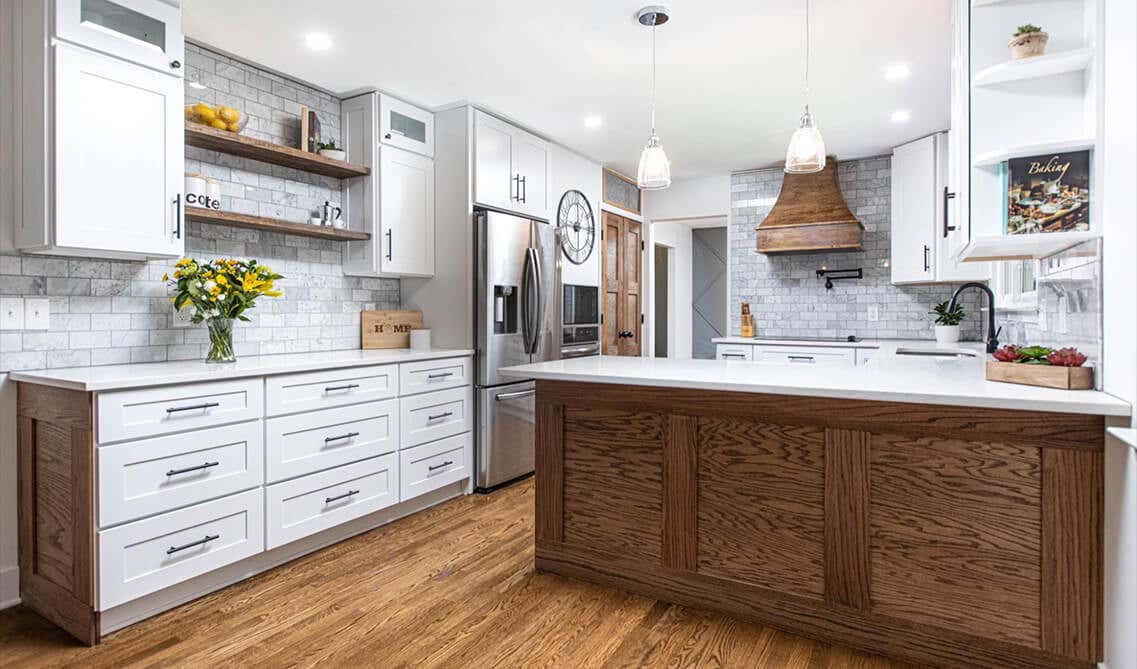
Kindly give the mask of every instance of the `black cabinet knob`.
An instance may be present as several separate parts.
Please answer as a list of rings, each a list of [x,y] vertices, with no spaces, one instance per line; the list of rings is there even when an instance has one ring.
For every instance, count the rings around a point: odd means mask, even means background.
[[[182,63],[178,60],[175,60],[171,61],[170,66],[173,69],[179,69],[182,67]]]

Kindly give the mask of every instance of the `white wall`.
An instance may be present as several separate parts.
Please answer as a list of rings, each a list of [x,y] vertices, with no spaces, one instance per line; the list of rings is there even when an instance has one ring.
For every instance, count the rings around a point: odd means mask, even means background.
[[[691,274],[692,260],[692,235],[691,228],[681,223],[665,223],[651,224],[652,237],[649,243],[647,257],[650,261],[645,279],[641,285],[647,287],[655,287],[654,244],[662,245],[671,249],[670,258],[668,309],[669,316],[667,337],[669,358],[692,358],[692,278]],[[644,338],[649,355],[654,352],[654,294],[644,299],[646,313],[644,331],[648,333]]]
[[[577,265],[565,258],[563,253],[558,253],[562,269],[562,282],[570,284],[600,286],[601,257],[599,233],[601,228],[602,166],[562,146],[552,145],[550,151],[549,220],[555,224],[560,199],[567,190],[580,190],[591,204],[596,228],[595,244],[592,255],[582,265]]]
[[[644,218],[653,221],[704,218],[729,215],[731,186],[729,174],[725,175],[674,181],[670,187],[664,190],[646,192],[644,199]]]

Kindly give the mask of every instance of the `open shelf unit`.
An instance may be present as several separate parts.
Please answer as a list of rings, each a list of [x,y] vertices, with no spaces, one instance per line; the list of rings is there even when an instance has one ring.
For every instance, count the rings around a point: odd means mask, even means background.
[[[1095,148],[1095,141],[1091,138],[1076,138],[1042,143],[1007,147],[984,153],[975,155],[973,159],[973,167],[996,167],[1007,160],[1015,158],[1050,153],[1056,153],[1089,149]]]
[[[1083,72],[1089,68],[1093,61],[1093,49],[1088,47],[1081,48],[1033,57],[1007,61],[990,66],[976,73],[971,84],[976,87],[986,87],[1006,83],[1047,77],[1076,72]]]
[[[185,217],[187,221],[213,224],[287,234],[342,241],[356,241],[370,239],[370,234],[343,229],[293,222],[280,219],[188,206],[185,210]]]
[[[319,175],[341,179],[365,176],[370,175],[370,168],[324,157],[320,155],[298,149],[244,136],[237,133],[211,128],[187,121],[185,125],[185,145],[222,152],[232,155],[291,168]]]

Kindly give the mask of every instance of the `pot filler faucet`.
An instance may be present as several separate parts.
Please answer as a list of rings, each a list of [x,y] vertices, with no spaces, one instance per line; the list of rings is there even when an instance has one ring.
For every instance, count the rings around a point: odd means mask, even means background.
[[[998,336],[1002,329],[995,330],[995,298],[991,289],[985,284],[977,282],[968,282],[956,289],[949,302],[947,309],[949,312],[955,310],[959,296],[963,291],[969,288],[975,288],[981,290],[986,293],[988,300],[988,318],[986,348],[987,353],[993,353],[998,349],[999,343]]]

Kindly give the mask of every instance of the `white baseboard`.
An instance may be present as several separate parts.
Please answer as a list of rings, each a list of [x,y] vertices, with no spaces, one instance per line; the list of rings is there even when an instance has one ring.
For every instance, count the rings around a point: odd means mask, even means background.
[[[459,481],[418,497],[263,553],[258,554],[159,591],[103,611],[100,618],[101,635],[105,635],[275,567],[322,548],[418,512],[452,498],[463,496],[468,481]]]
[[[19,570],[17,566],[13,566],[0,569],[0,609],[5,609],[20,603],[19,588]]]

